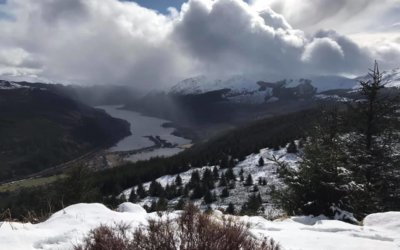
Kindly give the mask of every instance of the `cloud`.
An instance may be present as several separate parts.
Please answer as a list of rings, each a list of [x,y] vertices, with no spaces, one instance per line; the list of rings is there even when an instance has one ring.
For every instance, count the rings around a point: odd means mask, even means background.
[[[275,11],[283,15],[294,27],[308,31],[315,31],[328,28],[344,33],[358,32],[366,30],[374,30],[389,27],[396,22],[400,22],[400,16],[397,14],[400,9],[400,2],[396,0],[307,0],[297,1],[299,0],[255,0],[251,1],[254,8],[262,8],[266,6],[270,7]]]
[[[344,26],[336,18],[349,16],[352,11],[362,18],[375,5],[362,0],[357,0],[361,7],[354,12],[355,5],[349,0],[332,1],[310,0],[292,7],[289,0],[255,2],[250,5],[241,0],[191,0],[184,4],[181,10],[170,8],[170,14],[161,14],[132,2],[112,0],[45,0],[39,1],[9,0],[3,9],[14,19],[0,19],[0,32],[2,36],[0,43],[0,75],[30,75],[42,78],[84,84],[130,84],[149,89],[173,83],[186,77],[203,74],[225,75],[236,74],[248,74],[260,77],[280,77],[294,75],[327,74],[360,74],[376,59],[383,61],[386,67],[392,67],[399,63],[395,56],[400,53],[397,35],[389,41],[378,41],[372,45],[358,43],[348,35],[343,35],[331,29]],[[395,17],[382,23],[391,23],[391,28],[396,22]],[[393,6],[392,0],[382,0],[389,6]],[[388,13],[387,8],[380,7]],[[362,22],[354,20],[353,24]],[[323,2],[329,2],[326,7]]]

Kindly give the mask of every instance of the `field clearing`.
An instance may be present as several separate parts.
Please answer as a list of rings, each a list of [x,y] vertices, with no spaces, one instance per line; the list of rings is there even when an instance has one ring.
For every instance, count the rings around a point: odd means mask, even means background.
[[[52,183],[62,178],[65,178],[66,175],[62,174],[58,175],[56,175],[47,177],[33,178],[22,180],[17,181],[0,185],[0,192],[5,192],[14,191],[23,188],[35,187]]]

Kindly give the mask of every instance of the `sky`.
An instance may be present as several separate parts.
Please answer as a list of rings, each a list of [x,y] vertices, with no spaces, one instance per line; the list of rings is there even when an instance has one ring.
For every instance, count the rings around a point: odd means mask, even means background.
[[[167,13],[168,9],[168,8],[173,7],[177,9],[179,9],[185,1],[186,0],[124,0],[127,1],[131,1],[135,2],[144,7],[148,8],[153,9],[161,13]]]
[[[353,76],[364,75],[376,59],[384,70],[400,67],[400,0],[242,0],[142,0],[130,1],[108,0],[43,0],[37,1],[15,0],[0,0],[0,78],[13,79],[29,79],[79,84],[128,84],[145,89],[153,89],[170,85],[189,77],[205,75],[221,78],[237,75],[244,75],[263,80],[276,80],[292,77],[304,77],[312,75],[338,75]]]

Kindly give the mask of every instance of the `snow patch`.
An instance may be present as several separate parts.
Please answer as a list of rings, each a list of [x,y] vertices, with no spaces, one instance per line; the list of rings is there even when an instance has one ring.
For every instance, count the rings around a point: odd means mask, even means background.
[[[364,226],[358,226],[334,220],[328,220],[322,217],[296,217],[273,221],[267,220],[259,216],[248,216],[236,217],[249,225],[249,229],[252,235],[259,238],[270,237],[279,243],[285,250],[319,250],[323,249],[338,250],[356,250],[360,249],[367,250],[394,250],[400,248],[400,212],[390,212],[368,215],[364,220]],[[0,224],[0,235],[1,249],[14,250],[35,250],[39,249],[48,250],[52,249],[65,250],[73,249],[74,245],[80,244],[90,230],[96,228],[101,224],[110,225],[117,223],[124,223],[130,225],[132,231],[140,225],[146,225],[148,219],[154,219],[159,218],[157,213],[147,213],[140,206],[130,203],[122,203],[116,211],[111,210],[101,204],[75,204],[55,213],[46,221],[38,224],[7,222]],[[169,218],[173,219],[179,216],[179,210],[168,214]],[[220,211],[212,214],[217,219],[223,216]],[[167,213],[160,218],[167,219]]]

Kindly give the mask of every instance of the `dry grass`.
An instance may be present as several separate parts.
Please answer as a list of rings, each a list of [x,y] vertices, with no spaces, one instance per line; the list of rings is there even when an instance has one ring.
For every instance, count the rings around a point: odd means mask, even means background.
[[[75,247],[75,250],[278,250],[281,248],[272,240],[267,239],[261,240],[253,238],[250,234],[247,226],[231,217],[225,217],[222,221],[213,219],[211,215],[205,214],[200,212],[192,205],[188,205],[177,220],[150,220],[148,225],[144,227],[140,227],[131,234],[128,225],[117,225],[112,227],[102,226],[96,229],[92,230],[82,245]]]

